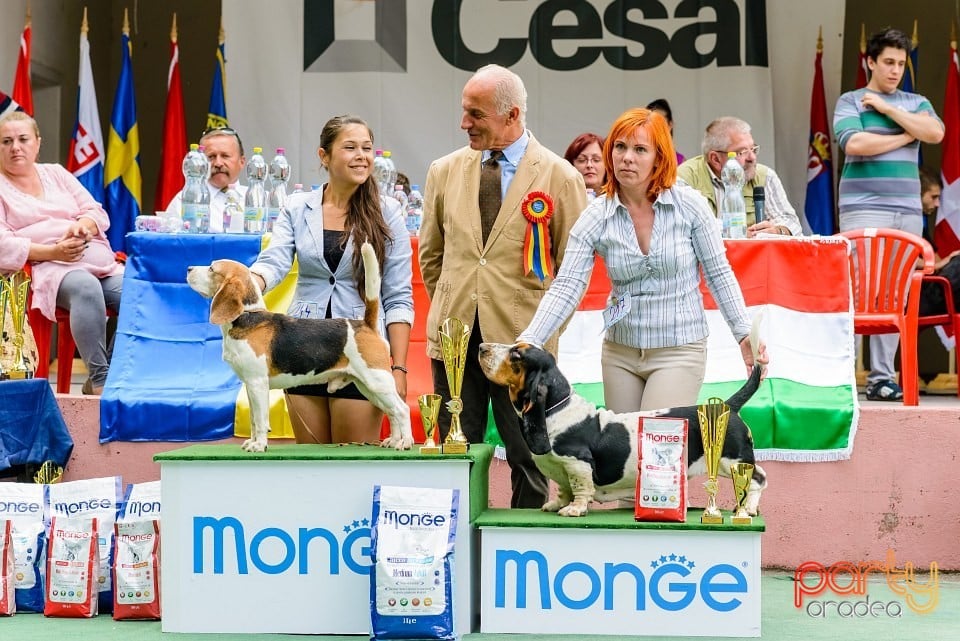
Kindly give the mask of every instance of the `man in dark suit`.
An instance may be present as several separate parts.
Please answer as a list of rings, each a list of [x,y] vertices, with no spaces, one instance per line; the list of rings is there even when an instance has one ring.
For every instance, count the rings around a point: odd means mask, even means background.
[[[524,239],[530,224],[521,209],[536,191],[546,195],[552,209],[547,225],[552,263],[558,269],[571,227],[586,205],[586,192],[581,174],[564,159],[542,146],[525,127],[526,91],[520,77],[500,65],[487,65],[474,74],[463,88],[461,128],[468,134],[469,144],[432,163],[426,179],[424,213],[420,234],[419,255],[423,280],[431,302],[427,324],[428,354],[431,358],[435,389],[447,401],[450,397],[441,352],[438,327],[445,318],[458,318],[472,328],[461,395],[465,407],[460,420],[469,442],[483,442],[487,421],[489,403],[511,467],[512,507],[540,508],[547,498],[547,485],[521,436],[520,425],[505,388],[488,383],[478,364],[478,346],[481,341],[512,343],[530,321],[554,274],[545,275],[544,280],[523,268]],[[450,417],[444,405],[439,420],[442,437],[448,432]],[[556,356],[559,338],[555,335],[545,347]]]

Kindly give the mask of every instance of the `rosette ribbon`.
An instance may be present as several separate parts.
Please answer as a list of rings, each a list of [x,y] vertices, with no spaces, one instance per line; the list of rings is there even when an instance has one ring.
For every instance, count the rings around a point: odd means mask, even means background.
[[[548,275],[553,276],[553,267],[551,257],[550,237],[548,224],[555,210],[554,203],[550,196],[542,192],[536,191],[528,194],[523,201],[521,208],[523,215],[529,222],[524,241],[523,254],[523,272],[525,276],[532,271],[542,282]]]

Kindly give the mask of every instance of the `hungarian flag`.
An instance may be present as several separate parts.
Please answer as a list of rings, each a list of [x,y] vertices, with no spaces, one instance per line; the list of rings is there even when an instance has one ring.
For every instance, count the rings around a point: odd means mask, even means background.
[[[828,236],[835,233],[834,216],[834,198],[831,143],[825,96],[822,66],[823,40],[822,32],[818,36],[815,64],[815,73],[812,91],[810,114],[810,128],[808,152],[807,186],[805,204],[805,216],[813,233]]]
[[[18,103],[27,114],[33,116],[34,112],[30,71],[32,33],[31,22],[31,15],[28,7],[25,25],[21,35],[12,96],[14,101]]]
[[[184,180],[182,169],[182,162],[187,146],[187,140],[179,63],[179,49],[177,39],[176,15],[174,12],[171,33],[171,56],[168,74],[168,91],[163,126],[163,136],[158,180],[155,201],[155,211],[163,211],[174,197],[183,188]]]
[[[753,433],[757,460],[828,461],[850,459],[858,417],[857,394],[854,373],[854,343],[853,320],[846,241],[838,237],[806,238],[783,241],[727,241],[727,252],[751,315],[763,312],[760,335],[770,357],[766,378],[740,414]],[[588,292],[560,339],[559,366],[577,393],[600,407],[604,401],[600,358],[603,336],[602,310],[606,295],[598,286],[597,268],[603,269],[599,260]],[[746,382],[746,372],[740,350],[705,286],[701,284],[709,326],[705,379],[698,402],[714,397],[728,398]],[[829,278],[798,278],[783,280],[782,274],[796,273],[799,265],[815,266],[818,273],[836,275]],[[487,430],[487,441],[496,443],[496,428]]]
[[[861,28],[857,72],[855,89],[863,88],[868,84],[869,78],[869,72],[867,63],[865,27],[861,22]]]
[[[934,239],[938,254],[943,257],[960,248],[960,66],[958,62],[957,42],[954,38],[950,44],[950,56],[947,71],[943,118],[945,132],[942,144],[942,161],[941,165],[943,188],[934,231]]]

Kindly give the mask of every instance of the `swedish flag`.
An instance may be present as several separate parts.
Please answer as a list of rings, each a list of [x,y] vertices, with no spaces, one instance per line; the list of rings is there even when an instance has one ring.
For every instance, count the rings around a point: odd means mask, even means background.
[[[212,85],[206,128],[211,129],[228,126],[225,99],[226,92],[225,53],[225,34],[221,24],[219,33],[218,46],[216,52],[216,63]]]
[[[125,250],[125,234],[134,229],[135,219],[141,212],[141,180],[139,139],[132,70],[132,51],[127,13],[125,9],[122,41],[122,66],[112,109],[106,156],[105,171],[107,210],[110,216],[111,225],[108,231],[108,237],[113,248],[117,250]]]

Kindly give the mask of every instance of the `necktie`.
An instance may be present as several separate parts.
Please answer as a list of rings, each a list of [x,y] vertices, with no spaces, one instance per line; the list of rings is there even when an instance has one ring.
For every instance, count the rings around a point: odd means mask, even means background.
[[[501,168],[498,160],[504,156],[501,151],[493,151],[490,157],[482,166],[479,190],[479,205],[481,216],[482,239],[485,244],[496,219],[502,202],[501,179]]]

